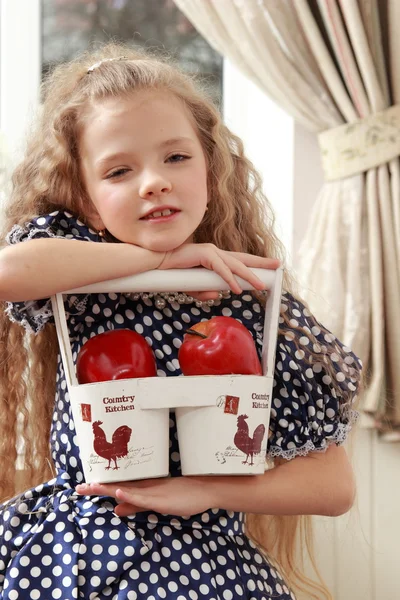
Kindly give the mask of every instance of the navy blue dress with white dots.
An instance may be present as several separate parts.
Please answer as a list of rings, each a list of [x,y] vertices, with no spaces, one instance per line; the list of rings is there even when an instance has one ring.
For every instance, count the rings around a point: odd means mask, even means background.
[[[295,598],[276,568],[265,559],[244,533],[244,515],[216,508],[188,518],[146,512],[120,519],[114,512],[115,501],[107,497],[78,496],[73,487],[84,480],[62,363],[58,361],[57,388],[51,434],[51,446],[56,472],[55,478],[25,492],[19,500],[0,507],[0,600],[104,599],[121,600],[147,599],[208,600],[291,600]],[[135,300],[125,294],[97,294],[67,297],[66,307],[74,360],[82,344],[95,334],[119,328],[131,328],[144,336],[155,352],[159,376],[177,376],[181,374],[177,357],[185,328],[211,316],[223,315],[232,316],[244,323],[253,336],[257,347],[261,351],[264,316],[263,309],[253,296],[247,292],[216,302],[213,307],[168,303],[162,311],[156,308],[152,299]],[[322,362],[306,363],[303,347],[310,343],[306,335],[297,342],[289,330],[278,339],[268,455],[289,459],[315,451],[323,451],[331,443],[342,444],[358,414],[337,395]],[[293,327],[311,331],[315,338],[314,348],[336,346],[331,358],[337,369],[336,377],[342,388],[355,397],[357,358],[332,335],[322,332],[317,322],[304,306],[289,293],[282,295],[281,313],[287,312]],[[56,237],[101,242],[96,233],[67,212],[58,211],[13,228],[7,240],[10,244],[43,237]],[[52,317],[50,300],[18,302],[8,305],[8,317],[37,333]],[[171,412],[170,429],[170,476],[180,476],[180,460],[174,417]],[[339,352],[343,360],[338,368]]]

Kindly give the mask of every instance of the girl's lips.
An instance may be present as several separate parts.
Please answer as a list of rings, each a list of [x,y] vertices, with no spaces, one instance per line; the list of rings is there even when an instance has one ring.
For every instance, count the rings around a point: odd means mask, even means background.
[[[141,219],[142,221],[150,223],[160,223],[169,222],[173,220],[179,215],[181,211],[176,211],[166,216],[152,217],[145,217]]]

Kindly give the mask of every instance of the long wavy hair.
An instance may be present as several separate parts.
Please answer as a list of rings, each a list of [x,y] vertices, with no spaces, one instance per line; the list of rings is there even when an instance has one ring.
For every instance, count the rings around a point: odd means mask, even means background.
[[[195,242],[212,243],[222,249],[284,259],[283,248],[273,232],[274,217],[269,204],[262,192],[260,177],[244,154],[242,142],[223,123],[218,110],[193,78],[183,73],[170,62],[118,44],[109,44],[98,50],[88,52],[70,63],[56,67],[43,84],[42,96],[43,100],[36,128],[31,133],[24,159],[14,172],[12,193],[5,210],[3,238],[15,223],[21,224],[40,214],[46,214],[58,209],[66,209],[85,221],[92,207],[80,175],[78,141],[85,110],[106,98],[132,94],[137,90],[150,89],[167,90],[183,101],[193,117],[208,165],[209,210],[195,233]],[[51,475],[53,469],[49,446],[49,436],[53,407],[58,346],[54,326],[48,325],[37,335],[30,335],[20,326],[11,322],[1,309],[0,314],[0,338],[1,350],[0,373],[0,458],[1,464],[0,499],[9,498],[30,485],[36,485]],[[333,599],[315,569],[318,583],[304,576],[299,554],[309,552],[313,566],[311,517],[246,515],[247,534],[278,568],[294,590],[305,594],[308,599]],[[311,364],[314,359],[321,361],[321,354],[312,354],[316,340],[311,332],[290,326],[288,314],[282,313],[280,332],[300,337],[306,335],[313,343],[302,348]],[[22,439],[24,444],[22,469],[25,475],[24,480],[16,483],[17,448]],[[106,61],[89,74],[88,67],[101,60],[121,57],[125,60]],[[293,292],[293,282],[286,272],[284,288]],[[345,391],[336,384],[338,397],[346,402]],[[327,371],[332,368],[329,360],[325,360]]]

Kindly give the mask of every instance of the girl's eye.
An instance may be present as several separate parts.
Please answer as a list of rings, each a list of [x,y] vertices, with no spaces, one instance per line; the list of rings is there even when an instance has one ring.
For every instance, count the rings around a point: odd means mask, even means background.
[[[125,174],[129,170],[126,168],[121,168],[112,172],[108,175],[107,175],[106,179],[116,178],[120,177]]]
[[[179,154],[175,154],[169,157],[168,157],[167,161],[172,162],[182,162],[186,160],[190,159],[190,156]]]

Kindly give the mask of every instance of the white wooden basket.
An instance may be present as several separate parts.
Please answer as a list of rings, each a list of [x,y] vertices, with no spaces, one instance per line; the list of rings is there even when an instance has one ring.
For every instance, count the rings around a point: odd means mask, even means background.
[[[227,290],[227,284],[216,274],[206,269],[188,269],[152,271],[65,291],[52,298],[56,327],[86,482],[110,482],[169,476],[169,410],[175,409],[182,470],[182,475],[239,475],[262,474],[266,468],[265,457],[267,447],[283,270],[252,269],[269,291],[266,304],[262,358],[263,376],[243,375],[158,377],[119,380],[78,385],[64,307],[64,294],[140,292]],[[106,411],[112,400],[127,408],[117,412]],[[102,451],[97,454],[94,450],[95,436],[102,436]],[[238,278],[243,290],[253,289],[248,283]],[[121,435],[112,436],[119,427],[125,427]],[[130,431],[128,443],[124,436],[128,427]]]

